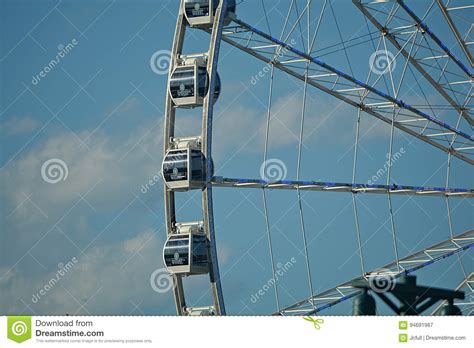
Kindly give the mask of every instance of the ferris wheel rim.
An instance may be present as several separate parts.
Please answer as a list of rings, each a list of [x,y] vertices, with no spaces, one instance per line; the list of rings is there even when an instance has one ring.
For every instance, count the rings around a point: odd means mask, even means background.
[[[203,225],[208,238],[209,258],[209,273],[213,303],[213,313],[220,315],[226,315],[219,272],[215,240],[212,197],[212,184],[210,180],[212,176],[212,120],[214,97],[214,93],[209,92],[203,99],[201,142],[201,153],[205,154],[207,159],[205,163],[207,167],[205,185],[202,189],[203,219]],[[226,10],[226,0],[222,0],[216,10],[212,36],[207,54],[207,67],[209,91],[213,91],[216,82],[219,78],[216,71],[222,30],[224,23],[224,14]],[[168,77],[170,84],[173,73],[177,66],[177,61],[183,51],[184,37],[187,25],[185,15],[185,1],[183,0],[180,3],[171,55]],[[171,150],[175,130],[175,115],[176,107],[170,93],[166,93],[166,104],[164,134],[164,157]],[[164,189],[165,213],[166,218],[167,234],[172,234],[175,228],[176,219],[175,202],[175,192],[168,187],[165,182]],[[185,315],[193,308],[186,305],[182,275],[175,275],[173,278],[176,309],[179,315]]]

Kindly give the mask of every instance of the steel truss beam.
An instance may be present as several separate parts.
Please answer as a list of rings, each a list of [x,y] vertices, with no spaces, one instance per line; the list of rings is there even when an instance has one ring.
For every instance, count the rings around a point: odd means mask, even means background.
[[[444,43],[440,40],[422,20],[406,5],[405,1],[401,0],[397,0],[397,2],[402,9],[410,16],[417,26],[421,27],[430,37],[446,54],[455,64],[459,66],[460,69],[466,73],[466,75],[472,78],[473,74],[468,67],[464,65]]]
[[[393,123],[396,128],[464,161],[474,165],[474,137],[406,103],[402,100],[393,97],[333,67],[317,58],[313,57],[270,35],[265,33],[238,19],[234,19],[233,23],[224,28],[222,39],[228,43],[265,62],[273,65],[280,70],[309,84],[391,125],[394,113],[398,115]],[[307,64],[312,75],[305,77]]]
[[[471,66],[474,66],[474,60],[468,46],[474,44],[471,42],[467,42],[467,38],[468,38],[470,33],[472,29],[472,22],[470,27],[464,37],[463,36],[454,21],[450,13],[453,10],[457,10],[459,11],[469,9],[469,8],[474,9],[474,3],[470,5],[465,6],[453,7],[448,8],[443,2],[443,0],[437,0],[438,5],[449,26],[465,55],[469,62]],[[454,1],[448,1],[450,4]]]
[[[456,291],[464,291],[465,295],[465,299],[463,300],[454,301],[456,305],[460,308],[464,315],[474,315],[474,273],[471,273],[457,286]],[[441,309],[448,302],[444,301],[432,312],[431,316],[432,315],[438,315]]]
[[[355,288],[351,286],[353,281],[367,279],[371,276],[382,275],[386,277],[388,275],[394,280],[405,274],[409,274],[449,257],[474,247],[474,230],[471,230],[441,242],[404,258],[400,259],[398,263],[395,261],[371,272],[366,273],[365,277],[361,276],[305,299],[283,309],[274,315],[312,315],[337,304],[350,299],[360,293],[360,289]]]
[[[273,181],[269,182],[264,180],[256,179],[226,178],[220,177],[212,177],[212,185],[216,187],[249,188],[258,188],[292,190],[307,190],[329,192],[343,192],[366,193],[412,195],[427,196],[442,196],[455,197],[474,198],[474,189],[465,189],[417,186],[395,185],[360,184],[354,183],[321,182],[311,181],[299,181],[287,180]]]
[[[377,9],[374,3],[360,0],[353,0],[354,4],[364,15],[403,55],[444,98],[451,105],[458,115],[460,115],[472,126],[474,122],[469,105],[471,89],[464,89],[462,92],[451,84],[454,75],[458,78],[464,76],[467,80],[461,86],[472,84],[472,73],[447,47],[430,29],[421,19],[414,14],[403,1],[398,1],[398,6],[389,13],[386,13]],[[419,44],[412,54],[404,48],[408,36],[413,34],[410,29],[416,30],[421,33],[424,39],[429,40],[440,50],[442,54],[433,56],[433,52],[423,45],[423,43]],[[392,16],[401,16],[399,8],[403,9],[408,14],[402,18],[409,20],[413,22],[407,26],[405,22],[398,27],[394,24],[390,27],[390,23],[395,22]],[[435,79],[434,72],[439,72],[445,79],[442,84],[440,79]],[[383,24],[379,19],[383,14],[387,14]],[[444,65],[446,60],[450,63],[441,71],[440,65]],[[456,100],[461,92],[462,99],[461,103]],[[448,77],[449,69],[454,73]]]

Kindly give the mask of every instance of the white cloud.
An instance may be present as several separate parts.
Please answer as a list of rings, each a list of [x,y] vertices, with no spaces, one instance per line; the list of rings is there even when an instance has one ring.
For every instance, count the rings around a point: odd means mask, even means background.
[[[40,122],[30,116],[25,116],[23,117],[14,117],[0,125],[0,134],[11,136],[26,134],[30,133],[37,129],[40,125]]]
[[[265,139],[267,116],[266,112],[260,112],[237,105],[222,111],[215,116],[214,133],[214,142],[215,156],[222,156],[234,151],[241,151],[249,153],[262,153]],[[303,134],[305,143],[318,143],[333,144],[350,143],[354,141],[357,113],[356,109],[333,98],[325,97],[321,100],[317,97],[308,96],[306,102],[305,121]],[[295,93],[278,99],[273,102],[271,116],[269,134],[269,147],[274,149],[297,144],[299,140],[302,104],[302,93]],[[372,129],[365,135],[371,137],[384,136],[389,133],[389,125],[370,116],[364,124]]]
[[[150,277],[154,270],[163,266],[159,251],[162,247],[162,241],[155,231],[150,229],[137,234],[132,238],[105,246],[99,246],[91,248],[83,255],[76,255],[77,263],[43,296],[39,296],[39,301],[32,302],[33,294],[38,294],[50,280],[56,276],[56,270],[38,275],[32,278],[13,271],[9,276],[0,281],[0,289],[2,294],[0,304],[3,314],[22,313],[28,304],[36,314],[55,314],[59,315],[70,314],[126,314],[134,309],[134,304],[140,304],[141,310],[148,310],[152,308],[157,313],[169,313],[173,311],[172,291],[161,294],[153,291],[150,285]],[[141,314],[136,310],[133,314]]]

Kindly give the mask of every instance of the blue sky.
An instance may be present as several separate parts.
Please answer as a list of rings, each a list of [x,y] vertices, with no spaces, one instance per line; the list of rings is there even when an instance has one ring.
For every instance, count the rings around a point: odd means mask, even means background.
[[[178,5],[177,1],[69,1],[2,1],[1,5],[0,184],[1,189],[0,272],[0,311],[4,314],[174,314],[172,292],[156,293],[149,284],[152,271],[163,267],[161,256],[165,236],[162,181],[143,192],[142,187],[160,173],[162,153],[162,128],[167,76],[154,73],[149,62],[155,52],[171,48]],[[214,189],[217,243],[225,301],[230,314],[267,314],[276,310],[272,291],[253,304],[250,297],[272,278],[260,189]],[[214,139],[213,147],[216,175],[258,179],[263,156],[269,73],[253,85],[251,80],[265,65],[223,42],[219,66],[223,90],[215,108]],[[360,274],[351,194],[346,193],[304,192],[303,203],[314,291],[323,290]],[[352,182],[353,149],[357,110],[316,89],[309,89],[301,179]],[[296,192],[271,191],[268,195],[276,264],[297,260],[279,283],[282,304],[290,304],[308,295]],[[395,221],[401,257],[449,237],[446,204],[442,197],[393,197]],[[275,81],[268,157],[282,160],[287,168],[287,179],[295,179],[303,84],[277,71]],[[396,131],[393,151],[406,151],[392,169],[392,182],[409,185],[444,186],[446,178],[446,154]],[[387,196],[363,195],[358,197],[361,233],[367,270],[394,260]],[[363,113],[356,182],[365,183],[383,166],[389,147],[390,127]],[[369,43],[349,50],[351,67],[341,51],[320,58],[345,72],[352,67],[356,77],[366,80],[372,47]],[[455,257],[419,272],[421,282],[454,288],[463,278]],[[362,16],[353,5],[341,0],[332,2],[344,39],[366,26]],[[454,234],[461,233],[473,227],[473,204],[465,198],[451,198]],[[178,194],[179,221],[201,220],[200,192]],[[210,304],[207,277],[186,278],[187,297],[194,306]],[[238,17],[264,30],[266,26],[260,2],[247,0],[238,6]],[[177,117],[178,135],[189,136],[200,132],[200,110],[179,111]],[[60,159],[67,165],[67,179],[54,184],[46,182],[41,175],[42,164],[49,159]],[[472,167],[454,158],[450,178],[451,187],[473,188]],[[209,38],[206,33],[193,31],[186,36],[186,53],[205,52]],[[73,257],[78,261],[36,304],[31,298]],[[341,41],[330,14],[322,24],[320,48]],[[278,33],[290,1],[269,4],[271,30]],[[74,42],[73,47],[37,84],[34,79],[64,47]],[[417,101],[416,75],[405,79],[404,97]],[[350,302],[326,313],[330,314],[350,313]],[[423,85],[435,105],[440,98],[430,87]],[[440,23],[436,28],[441,36],[449,41],[449,32]],[[467,268],[472,270],[472,254],[462,257]],[[434,15],[427,23],[439,23]],[[393,75],[402,73],[400,65]],[[463,123],[459,127],[472,133]]]

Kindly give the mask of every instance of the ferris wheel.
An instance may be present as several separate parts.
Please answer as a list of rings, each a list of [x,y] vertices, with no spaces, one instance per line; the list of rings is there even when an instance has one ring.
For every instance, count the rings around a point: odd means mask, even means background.
[[[413,10],[409,1],[380,1],[354,0],[344,5],[356,9],[363,19],[364,33],[343,33],[331,0],[319,1],[304,0],[237,2],[233,0],[181,0],[179,8],[170,62],[164,131],[164,156],[162,171],[165,184],[164,194],[167,234],[163,255],[165,265],[172,276],[177,315],[226,315],[218,261],[212,192],[215,187],[233,189],[257,189],[262,192],[266,231],[276,302],[275,315],[311,315],[356,297],[361,290],[351,285],[356,281],[382,275],[393,280],[449,258],[455,258],[465,280],[457,287],[466,290],[467,299],[458,304],[464,313],[472,315],[474,298],[472,264],[464,264],[460,255],[471,252],[474,245],[474,228],[458,232],[453,226],[451,201],[474,198],[474,188],[451,188],[451,166],[454,160],[466,164],[471,171],[474,164],[474,147],[472,101],[473,90],[472,23],[474,4],[445,0],[429,1]],[[268,112],[262,173],[268,171],[268,143],[274,76],[278,72],[303,82],[302,107],[294,112],[300,119],[296,176],[294,180],[234,178],[215,176],[212,157],[213,109],[224,85],[217,72],[221,42],[227,43],[267,65],[269,71]],[[301,193],[308,191],[324,192],[328,195],[343,192],[351,195],[361,276],[345,281],[334,287],[318,292],[313,288],[312,265],[308,256],[307,227],[302,207]],[[307,96],[310,89],[316,89],[352,107],[357,114],[354,140],[352,182],[315,181],[301,177],[301,168]],[[393,145],[396,131],[416,142],[424,143],[443,155],[447,170],[444,187],[411,186],[394,183],[391,179],[391,164],[387,169],[386,184],[356,183],[361,119],[363,115],[384,123],[389,131],[386,137],[389,144],[388,162],[392,163],[396,154]],[[283,307],[280,302],[266,195],[268,190],[294,190],[297,194],[307,280],[300,285],[308,288],[308,296]],[[449,223],[448,239],[433,241],[432,245],[408,255],[400,254],[393,213],[393,197],[433,196],[444,202]],[[381,264],[376,269],[367,269],[358,217],[358,195],[386,196],[391,226],[393,262]],[[213,303],[199,308],[186,300],[184,277],[208,274]],[[176,195],[191,190],[202,191],[202,219],[198,221],[181,221],[176,206]],[[202,115],[202,128],[186,137],[175,137],[175,122],[180,109],[190,109]],[[348,57],[349,47],[371,45],[370,71],[363,77]],[[186,51],[185,35],[187,31],[206,31],[209,35],[208,51],[195,54]],[[454,38],[449,46],[428,23],[427,18],[434,14],[439,15]],[[257,23],[239,17],[239,6],[256,6],[258,2],[261,13]],[[337,41],[319,44],[325,22],[336,33]],[[421,95],[411,98],[410,89],[421,89]],[[408,75],[412,76],[412,83],[405,83]],[[396,63],[400,68],[396,73],[393,68]]]

